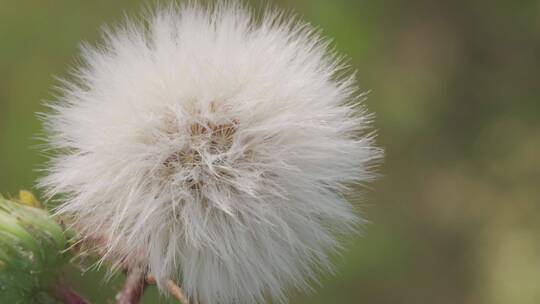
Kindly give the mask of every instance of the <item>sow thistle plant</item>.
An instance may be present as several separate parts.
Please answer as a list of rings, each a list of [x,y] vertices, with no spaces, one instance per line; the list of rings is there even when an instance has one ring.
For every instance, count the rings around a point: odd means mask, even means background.
[[[290,289],[308,290],[320,272],[332,272],[329,255],[340,249],[339,237],[354,232],[362,222],[346,197],[354,197],[353,187],[373,180],[372,167],[382,156],[382,151],[374,145],[374,134],[370,129],[372,117],[365,108],[355,80],[342,60],[312,26],[275,10],[256,15],[248,8],[233,2],[223,2],[207,7],[192,2],[181,6],[161,6],[138,20],[130,19],[117,28],[105,30],[102,43],[97,46],[83,45],[81,64],[75,67],[72,79],[63,81],[60,98],[48,103],[51,111],[44,116],[50,147],[57,151],[39,184],[49,199],[57,200],[56,216],[64,218],[83,244],[90,245],[100,256],[100,265],[114,271],[128,272],[126,285],[118,298],[119,303],[137,303],[146,283],[155,281],[163,294],[171,294],[186,303],[215,304],[285,302]],[[65,240],[59,236],[50,246],[63,248]]]

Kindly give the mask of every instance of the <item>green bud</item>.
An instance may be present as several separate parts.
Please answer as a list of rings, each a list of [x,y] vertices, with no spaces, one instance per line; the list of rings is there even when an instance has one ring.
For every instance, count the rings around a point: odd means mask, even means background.
[[[0,298],[3,303],[57,303],[50,295],[53,291],[62,267],[68,260],[65,250],[67,246],[67,241],[62,228],[57,222],[53,220],[47,211],[20,203],[8,200],[0,196]]]

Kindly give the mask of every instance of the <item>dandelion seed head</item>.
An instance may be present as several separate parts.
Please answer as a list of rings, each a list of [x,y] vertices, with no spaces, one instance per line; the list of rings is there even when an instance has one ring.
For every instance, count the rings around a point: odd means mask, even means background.
[[[49,104],[52,110],[44,118],[50,146],[57,151],[40,183],[51,198],[59,194],[63,199],[56,212],[72,219],[83,238],[100,239],[104,259],[118,268],[130,263],[141,265],[156,277],[161,289],[168,278],[179,281],[190,299],[206,304],[255,303],[271,298],[278,302],[285,302],[288,288],[309,289],[319,269],[331,271],[328,255],[339,249],[338,235],[352,232],[360,220],[345,197],[355,184],[363,184],[373,179],[372,165],[383,156],[369,131],[372,116],[365,110],[353,75],[349,75],[338,56],[328,49],[328,43],[309,25],[273,10],[256,19],[249,9],[232,2],[221,2],[210,8],[191,3],[178,7],[161,7],[142,21],[129,21],[115,30],[105,30],[103,43],[96,47],[85,45],[82,49],[82,64],[78,66],[72,80],[64,81],[61,97]]]

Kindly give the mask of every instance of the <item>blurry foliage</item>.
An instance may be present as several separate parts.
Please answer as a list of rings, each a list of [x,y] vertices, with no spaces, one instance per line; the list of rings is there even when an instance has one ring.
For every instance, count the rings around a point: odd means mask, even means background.
[[[362,238],[353,238],[343,256],[336,258],[337,276],[326,275],[312,295],[297,295],[291,303],[442,303],[538,303],[540,299],[540,188],[537,184],[540,178],[540,2],[533,0],[511,1],[460,0],[452,1],[398,0],[368,1],[354,0],[278,0],[275,5],[295,10],[301,17],[322,28],[324,34],[332,37],[337,48],[349,56],[351,66],[358,70],[361,88],[370,91],[368,105],[377,115],[378,140],[388,152],[385,164],[380,168],[383,178],[374,185],[360,209],[370,221]],[[98,42],[100,25],[119,22],[124,12],[133,13],[146,1],[69,0],[49,1],[27,0],[0,0],[0,191],[14,193],[21,187],[31,187],[46,159],[38,151],[40,123],[32,113],[44,110],[41,101],[53,98],[54,76],[67,77],[67,68],[75,61],[80,40]],[[99,285],[101,273],[91,270],[81,277],[76,270],[72,274],[79,290],[101,304],[114,296],[114,286]],[[151,288],[146,303],[153,303],[157,293]]]

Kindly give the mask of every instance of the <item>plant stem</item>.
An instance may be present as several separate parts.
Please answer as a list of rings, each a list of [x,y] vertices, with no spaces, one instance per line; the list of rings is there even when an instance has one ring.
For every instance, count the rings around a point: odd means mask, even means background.
[[[62,278],[62,280],[60,280],[55,289],[55,296],[61,301],[65,304],[90,304],[90,302],[85,299],[78,294],[72,289],[68,286],[65,283]]]
[[[187,298],[184,294],[182,289],[176,284],[171,280],[167,280],[166,285],[167,283],[167,288],[172,295],[183,304],[190,304],[188,299]]]
[[[125,284],[122,290],[117,296],[117,304],[138,304],[140,301],[147,286],[145,277],[145,273],[142,268],[134,268],[129,270],[126,280]]]
[[[181,303],[184,304],[190,304],[189,300],[188,299],[185,295],[181,287],[171,280],[166,280],[166,285],[167,289],[171,295]],[[148,284],[156,284],[156,280],[154,276],[150,275],[149,275],[146,280]]]

